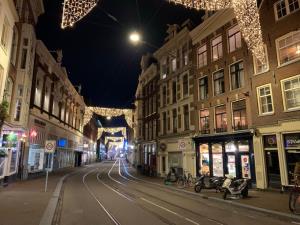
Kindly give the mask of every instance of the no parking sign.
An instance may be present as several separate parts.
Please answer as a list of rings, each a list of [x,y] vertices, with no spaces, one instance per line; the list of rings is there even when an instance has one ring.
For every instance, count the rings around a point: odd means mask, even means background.
[[[54,140],[47,140],[45,144],[45,153],[54,153],[54,152],[56,148],[56,141]]]

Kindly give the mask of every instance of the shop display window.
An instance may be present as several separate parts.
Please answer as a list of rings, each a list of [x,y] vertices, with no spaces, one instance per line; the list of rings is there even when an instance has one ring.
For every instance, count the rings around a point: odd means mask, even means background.
[[[239,153],[240,152],[249,152],[249,141],[247,140],[242,140],[237,142],[238,146]]]
[[[236,152],[238,149],[235,143],[232,141],[233,142],[226,143],[225,146],[225,152]]]
[[[10,169],[9,172],[12,173],[16,172],[17,162],[18,151],[15,149],[13,149],[11,153]]]
[[[29,151],[29,155],[28,160],[29,171],[32,172],[39,171],[43,169],[44,157],[44,149],[34,149],[32,147]]]
[[[228,175],[235,177],[236,177],[236,160],[235,155],[228,155],[228,165],[227,163],[228,171]]]
[[[300,133],[291,133],[293,134],[288,134],[284,135],[284,144],[286,155],[287,167],[289,179],[289,183],[291,184],[294,177],[293,178],[293,174],[295,169],[295,164],[300,162]]]
[[[222,145],[220,144],[216,144],[212,145],[212,151],[213,169],[213,176],[218,176],[222,177],[224,175],[223,168],[223,162]]]
[[[209,153],[208,144],[203,144],[201,145],[200,146],[200,173],[203,174],[208,174],[210,173],[209,164]]]
[[[4,157],[0,157],[0,176],[1,178],[4,174],[5,159],[7,158]]]

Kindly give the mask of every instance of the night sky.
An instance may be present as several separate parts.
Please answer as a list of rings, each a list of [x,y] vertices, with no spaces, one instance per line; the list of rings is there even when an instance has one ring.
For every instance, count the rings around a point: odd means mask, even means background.
[[[60,27],[63,0],[44,0],[45,8],[45,14],[40,17],[37,29],[37,34],[38,38],[44,41],[49,50],[62,49],[64,57],[63,64],[67,69],[70,79],[74,85],[82,84],[82,94],[87,105],[101,106],[106,107],[119,107],[121,108],[132,107],[140,69],[140,62],[141,56],[147,52],[153,52],[156,50],[147,45],[137,46],[132,46],[128,40],[128,34],[130,31],[137,30],[141,32],[143,36],[143,40],[156,46],[162,46],[166,34],[167,24],[171,24],[176,23],[180,24],[189,18],[196,24],[200,23],[202,13],[195,10],[187,9],[181,6],[172,4],[165,0],[109,0],[99,1],[98,5],[88,16],[84,18],[71,29],[61,30]],[[110,18],[109,14],[116,18],[118,22]]]

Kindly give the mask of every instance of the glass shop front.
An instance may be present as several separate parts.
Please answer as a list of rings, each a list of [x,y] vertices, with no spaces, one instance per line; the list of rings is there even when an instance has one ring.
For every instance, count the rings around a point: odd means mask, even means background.
[[[194,139],[196,144],[196,159],[197,175],[206,174],[212,176],[217,176],[222,177],[228,174],[234,177],[239,178],[246,178],[255,181],[254,165],[253,142],[251,133],[242,133],[244,134],[228,135],[213,136],[199,137]]]

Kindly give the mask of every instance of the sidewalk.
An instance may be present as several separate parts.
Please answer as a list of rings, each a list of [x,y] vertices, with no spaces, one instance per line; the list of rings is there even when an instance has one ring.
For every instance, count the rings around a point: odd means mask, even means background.
[[[300,220],[300,216],[296,216],[289,211],[289,192],[281,193],[279,189],[278,192],[274,191],[250,189],[249,192],[249,197],[245,199],[233,199],[223,200],[223,193],[216,193],[215,190],[204,189],[199,193],[195,193],[193,187],[185,188],[184,189],[178,188],[176,184],[165,185],[163,178],[148,177],[140,174],[135,173],[136,176],[144,180],[162,185],[168,186],[174,188],[179,190],[177,191],[191,192],[193,195],[205,198],[209,198],[213,200],[217,200],[224,201],[235,204],[236,203],[240,204],[244,206],[248,206],[252,208],[257,210],[259,208],[266,210],[269,210],[277,212],[279,216],[279,214],[284,214],[289,215]]]
[[[46,193],[44,191],[45,180],[45,176],[37,178],[24,181],[18,181],[10,184],[4,188],[0,188],[0,225],[22,225],[26,224],[31,225],[38,225],[46,208],[54,190],[60,178],[66,174],[67,174],[77,169],[75,168],[66,168],[49,174],[48,189]]]

